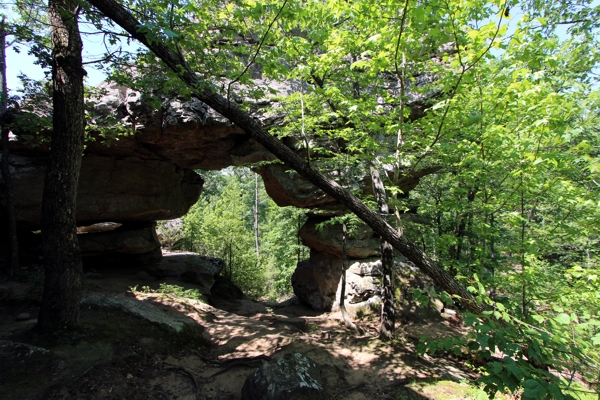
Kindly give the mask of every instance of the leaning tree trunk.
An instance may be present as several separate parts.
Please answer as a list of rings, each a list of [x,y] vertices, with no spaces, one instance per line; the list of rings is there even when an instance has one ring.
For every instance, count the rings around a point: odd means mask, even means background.
[[[131,35],[147,47],[171,69],[175,72],[184,83],[193,90],[194,96],[237,125],[268,150],[317,187],[330,195],[345,206],[372,228],[375,233],[384,238],[409,259],[438,285],[451,294],[456,295],[465,308],[476,313],[481,312],[482,308],[468,291],[412,242],[398,234],[392,227],[347,190],[310,167],[305,161],[279,140],[271,135],[253,118],[236,105],[214,91],[209,83],[203,80],[190,68],[181,52],[166,45],[156,36],[151,42],[138,28],[142,24],[121,5],[113,0],[87,0],[96,7],[107,17],[119,25]]]
[[[85,72],[82,66],[82,43],[77,22],[79,6],[76,0],[49,0],[49,14],[52,44],[53,108],[53,129],[50,152],[44,187],[41,218],[45,272],[44,290],[37,328],[44,333],[51,334],[63,329],[72,329],[78,325],[82,275],[82,262],[76,232],[76,198],[83,148],[85,120],[84,121],[83,80]]]
[[[394,292],[393,280],[394,282],[393,271],[394,262],[393,253],[393,246],[382,237],[380,240],[380,246],[382,270],[382,285],[381,294],[382,298],[381,315],[381,325],[379,335],[380,339],[389,340],[394,339],[395,321]],[[378,205],[379,212],[382,216],[386,216],[389,212],[385,188],[379,172],[375,166],[371,164],[370,170],[374,191]]]
[[[6,38],[5,21],[3,17],[0,26],[0,78],[1,82],[0,105],[0,123],[2,150],[2,158],[0,167],[5,185],[6,201],[6,215],[9,241],[8,245],[9,249],[8,273],[13,274],[19,268],[18,245],[14,207],[14,197],[12,185],[12,181],[9,169],[9,131],[5,124],[5,113],[7,109],[7,98],[8,94],[6,78]]]

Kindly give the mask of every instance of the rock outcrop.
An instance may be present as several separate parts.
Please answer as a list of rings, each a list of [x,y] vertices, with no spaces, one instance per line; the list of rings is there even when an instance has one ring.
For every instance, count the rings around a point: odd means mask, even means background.
[[[105,222],[132,221],[152,221],[175,218],[184,215],[199,197],[203,183],[202,178],[192,170],[185,169],[172,164],[156,160],[146,160],[135,157],[118,158],[94,155],[83,157],[78,191],[76,216],[78,224],[82,226]],[[24,223],[34,228],[39,227],[42,197],[45,173],[45,157],[16,154],[11,157],[11,172],[14,183],[15,209],[17,223]]]
[[[300,302],[318,311],[329,311],[338,309],[341,294],[343,266],[342,257],[342,227],[338,224],[328,223],[329,217],[310,217],[299,231],[303,244],[311,248],[310,258],[299,263],[292,277],[292,287]],[[351,230],[346,241],[346,251],[347,265],[344,303],[350,312],[362,307],[373,306],[380,303],[382,275],[379,242],[379,238],[375,236],[372,230],[365,225],[359,225]],[[413,300],[412,287],[427,290],[433,288],[433,282],[425,276],[409,261],[401,254],[396,252],[394,258],[394,285],[396,289],[395,302],[399,318],[413,319],[438,318],[441,312],[433,304],[422,306]]]
[[[336,296],[342,273],[342,264],[341,259],[319,252],[312,250],[310,259],[302,261],[298,264],[292,278],[292,286],[295,294],[302,303],[318,311],[328,311],[332,309],[333,305],[336,301]]]
[[[182,282],[194,284],[201,294],[207,298],[211,296],[213,288],[224,267],[224,263],[222,259],[201,256],[197,254],[189,252],[167,252],[160,262],[148,265],[143,269],[156,279],[173,278]]]
[[[116,310],[122,312],[133,315],[161,328],[173,335],[180,335],[202,342],[206,340],[203,336],[204,328],[193,319],[184,315],[170,314],[166,314],[160,307],[149,302],[126,299],[114,296],[92,295],[88,295],[81,299],[81,304],[85,306]]]
[[[342,225],[329,222],[329,218],[314,217],[310,217],[302,227],[299,232],[303,244],[313,249],[341,259],[342,255]],[[364,224],[360,224],[352,229],[348,234],[346,242],[346,254],[349,259],[359,259],[379,255],[379,239],[369,227]]]
[[[342,259],[313,250],[309,259],[299,263],[292,277],[292,285],[295,293],[301,303],[318,311],[330,311],[338,309],[342,286]],[[394,285],[396,289],[395,302],[397,317],[412,320],[435,319],[440,318],[444,305],[437,301],[424,305],[415,301],[412,289],[417,288],[424,290],[432,289],[434,285],[432,281],[421,273],[413,264],[404,257],[397,253],[394,259]],[[380,257],[371,257],[363,259],[348,259],[348,268],[346,272],[346,281],[344,303],[349,312],[354,312],[360,308],[369,307],[378,307],[381,300],[381,284],[382,280],[381,261]]]
[[[119,225],[116,229],[99,232],[82,232],[77,235],[83,260],[88,265],[97,265],[106,264],[110,265],[137,264],[152,264],[160,261],[162,257],[161,245],[156,235],[154,222],[148,222],[144,223],[115,224]]]

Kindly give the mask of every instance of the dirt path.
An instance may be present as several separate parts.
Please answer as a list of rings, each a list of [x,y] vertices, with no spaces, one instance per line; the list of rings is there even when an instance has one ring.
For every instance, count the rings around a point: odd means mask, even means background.
[[[398,339],[390,344],[376,338],[376,323],[368,319],[360,321],[369,334],[359,338],[344,328],[338,313],[316,313],[291,302],[281,305],[256,303],[246,300],[221,300],[209,305],[193,300],[178,298],[172,295],[133,292],[123,289],[135,284],[139,275],[128,276],[88,279],[85,285],[87,292],[154,303],[166,314],[189,316],[204,328],[204,344],[182,342],[154,331],[151,327],[131,316],[86,308],[82,308],[82,332],[64,343],[44,344],[28,332],[37,313],[35,306],[4,306],[0,311],[5,318],[0,326],[0,338],[51,348],[58,357],[30,377],[19,377],[21,384],[0,383],[4,393],[13,393],[11,398],[54,399],[238,399],[247,376],[253,372],[258,362],[237,365],[225,370],[223,366],[210,362],[257,356],[280,357],[291,352],[299,352],[309,357],[321,366],[328,399],[419,399],[428,398],[406,387],[409,382],[434,378],[458,381],[472,378],[461,360],[448,357],[418,358],[414,353],[415,339],[424,334],[438,336],[462,335],[464,331],[446,321],[434,323],[423,321],[401,326],[398,332]],[[31,313],[29,321],[16,321],[13,316],[24,311]]]

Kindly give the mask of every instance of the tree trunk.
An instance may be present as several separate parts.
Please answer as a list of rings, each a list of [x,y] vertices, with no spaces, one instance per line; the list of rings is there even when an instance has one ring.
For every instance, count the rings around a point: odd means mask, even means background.
[[[78,6],[76,1],[68,0],[49,0],[49,14],[52,44],[53,108],[53,129],[50,152],[44,187],[41,218],[45,272],[44,290],[37,328],[45,334],[52,334],[63,329],[74,329],[78,323],[81,292],[82,270],[81,256],[76,235],[76,199],[83,147],[85,120],[84,121],[83,78],[85,72],[82,66],[82,44],[77,21]]]
[[[201,80],[191,69],[180,52],[166,46],[157,37],[151,42],[137,29],[141,24],[122,6],[113,0],[88,0],[88,2],[98,8],[102,13],[120,26],[149,49],[172,70],[177,73],[183,82],[194,91],[194,96],[246,131],[251,137],[317,187],[333,197],[353,212],[368,225],[380,236],[384,238],[416,265],[437,284],[451,294],[457,295],[464,307],[475,313],[482,311],[482,307],[478,305],[469,292],[413,243],[400,235],[394,229],[347,190],[310,167],[305,161],[279,140],[271,135],[253,118],[234,104],[212,90],[210,83]]]
[[[380,244],[382,271],[382,285],[381,294],[382,298],[381,315],[381,325],[379,333],[379,337],[384,340],[390,340],[394,338],[395,324],[394,289],[393,283],[394,279],[393,274],[394,259],[393,252],[393,247],[384,238],[380,238]],[[371,164],[370,170],[374,191],[378,205],[379,212],[383,216],[388,215],[389,211],[387,202],[387,198],[384,185],[379,172],[375,166]]]
[[[255,184],[254,219],[254,226],[255,246],[255,250],[257,257],[257,261],[260,257],[259,240],[259,219],[258,221],[259,213],[259,191],[258,174],[255,174]]]
[[[454,227],[453,234],[456,238],[456,245],[451,248],[451,255],[452,259],[458,262],[461,260],[463,249],[463,244],[467,235],[467,222],[469,222],[469,226],[472,226],[472,222],[473,214],[472,207],[477,191],[476,189],[469,189],[467,197],[468,207],[468,211],[460,215],[459,223]],[[467,254],[471,255],[471,250],[470,237],[467,247]],[[459,272],[456,265],[455,269],[457,273]],[[469,234],[473,231],[469,228]]]
[[[6,40],[5,21],[2,17],[0,28],[0,79],[1,83],[0,114],[0,123],[2,150],[2,158],[0,167],[5,185],[6,201],[6,215],[9,241],[8,245],[9,249],[9,259],[7,263],[7,271],[9,275],[14,274],[17,270],[19,266],[18,249],[18,245],[14,207],[14,197],[12,187],[12,181],[9,169],[9,130],[5,127],[4,118],[4,114],[7,109],[7,100],[8,94],[6,78]]]

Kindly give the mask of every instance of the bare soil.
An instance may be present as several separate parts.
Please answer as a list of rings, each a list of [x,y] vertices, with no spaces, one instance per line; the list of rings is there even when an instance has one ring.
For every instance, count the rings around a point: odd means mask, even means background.
[[[464,327],[447,321],[402,321],[396,333],[397,339],[390,343],[378,340],[376,316],[370,315],[355,321],[366,329],[367,334],[359,337],[344,327],[339,312],[317,313],[291,301],[279,304],[259,303],[246,300],[213,300],[210,305],[166,294],[132,292],[129,288],[136,285],[158,286],[158,282],[139,282],[145,275],[130,271],[107,271],[100,274],[89,274],[85,281],[85,292],[154,302],[167,314],[181,314],[191,317],[204,328],[202,340],[179,337],[165,331],[145,320],[122,312],[82,307],[80,330],[50,340],[38,336],[30,329],[35,325],[38,309],[35,285],[8,283],[10,298],[5,297],[0,307],[0,340],[23,343],[50,350],[48,354],[35,359],[24,357],[0,362],[0,398],[8,399],[239,399],[245,380],[256,368],[258,361],[237,364],[228,369],[212,361],[261,356],[280,357],[290,352],[300,352],[320,364],[326,387],[325,399],[425,399],[438,397],[418,389],[415,382],[445,379],[459,382],[476,378],[465,364],[468,360],[448,354],[422,358],[415,355],[415,345],[421,335],[440,337],[465,335]],[[27,320],[18,321],[17,316],[23,313],[31,314]]]

